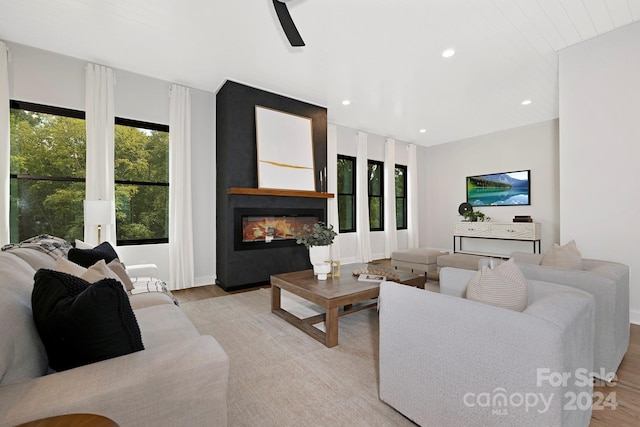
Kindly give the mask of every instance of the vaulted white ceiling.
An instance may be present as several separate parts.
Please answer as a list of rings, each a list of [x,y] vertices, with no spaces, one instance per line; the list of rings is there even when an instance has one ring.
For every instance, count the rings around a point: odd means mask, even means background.
[[[547,120],[558,117],[558,50],[640,20],[640,0],[292,0],[286,4],[307,46],[291,48],[280,27],[271,0],[29,0],[0,0],[0,39],[20,43],[214,92],[229,79],[327,107],[330,122],[422,145],[437,144]],[[445,59],[440,55],[447,47],[457,50],[455,56]],[[345,98],[352,102],[347,107],[341,104]],[[527,98],[532,104],[520,105]]]

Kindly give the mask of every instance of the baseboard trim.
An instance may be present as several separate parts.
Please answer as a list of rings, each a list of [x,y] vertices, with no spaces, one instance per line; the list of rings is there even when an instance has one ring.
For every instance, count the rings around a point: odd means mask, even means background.
[[[194,287],[202,286],[211,285],[216,283],[217,276],[215,275],[211,275],[213,276],[205,276],[195,277],[194,280]]]
[[[630,310],[630,323],[638,325],[640,325],[640,310]]]

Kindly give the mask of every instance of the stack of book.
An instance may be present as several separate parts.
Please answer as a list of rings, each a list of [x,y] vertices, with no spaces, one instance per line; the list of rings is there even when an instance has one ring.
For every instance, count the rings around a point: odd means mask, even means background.
[[[514,216],[513,222],[533,222],[531,216]]]

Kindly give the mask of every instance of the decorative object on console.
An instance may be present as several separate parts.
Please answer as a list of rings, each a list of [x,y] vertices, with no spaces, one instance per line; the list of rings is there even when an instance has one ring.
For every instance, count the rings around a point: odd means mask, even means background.
[[[481,221],[488,221],[492,218],[486,216],[481,212],[473,210],[473,206],[468,202],[464,202],[459,205],[458,212],[460,215],[464,217],[466,221],[470,222]]]
[[[466,186],[467,202],[474,206],[501,206],[530,205],[530,170],[519,171],[472,176],[466,177]]]
[[[525,222],[529,223],[533,222],[531,216],[521,216],[515,215],[517,216],[514,216],[513,222]]]
[[[310,261],[313,266],[314,272],[318,277],[319,280],[327,280],[327,274],[331,272],[331,263],[330,246],[337,234],[334,230],[333,225],[327,225],[320,220],[311,227],[306,224],[301,228],[303,229],[296,234],[296,243],[305,245],[309,250]]]
[[[468,212],[473,210],[473,208],[471,204],[466,202],[464,202],[460,204],[458,209],[458,213],[463,216]]]
[[[462,214],[466,221],[471,222],[475,222],[480,221],[482,222],[491,220],[491,218],[487,216],[483,213],[479,211],[475,211],[471,210],[466,211]]]

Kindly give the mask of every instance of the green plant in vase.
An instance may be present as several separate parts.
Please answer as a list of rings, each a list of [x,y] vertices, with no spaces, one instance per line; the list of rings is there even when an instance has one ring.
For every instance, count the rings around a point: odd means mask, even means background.
[[[462,215],[467,221],[472,222],[480,221],[481,222],[485,221],[489,221],[492,219],[483,213],[479,211],[476,211],[470,210],[465,212]]]
[[[304,244],[307,248],[317,246],[327,246],[332,244],[337,234],[334,230],[333,225],[327,225],[320,220],[311,227],[309,225],[305,224],[299,232],[295,236],[297,244]]]
[[[306,225],[295,235],[297,244],[303,244],[308,248],[310,261],[313,266],[314,273],[319,280],[327,280],[327,275],[331,269],[331,261],[330,246],[333,242],[337,234],[334,230],[332,225],[326,225],[324,222],[320,221],[312,226]]]

